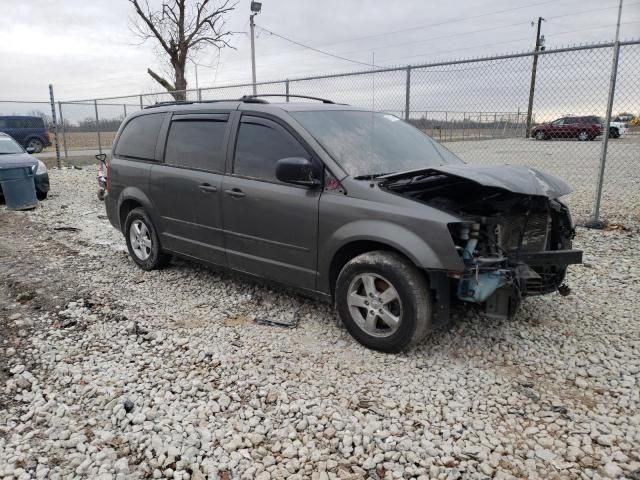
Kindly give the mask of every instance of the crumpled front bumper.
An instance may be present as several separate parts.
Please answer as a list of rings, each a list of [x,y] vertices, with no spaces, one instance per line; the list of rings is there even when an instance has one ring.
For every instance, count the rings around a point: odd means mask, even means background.
[[[499,265],[482,267],[477,264],[468,265],[458,283],[457,296],[460,300],[485,305],[486,312],[489,316],[500,317],[510,317],[514,315],[523,297],[548,293],[557,290],[563,283],[567,265],[582,263],[583,251],[570,249],[538,252],[523,252]]]

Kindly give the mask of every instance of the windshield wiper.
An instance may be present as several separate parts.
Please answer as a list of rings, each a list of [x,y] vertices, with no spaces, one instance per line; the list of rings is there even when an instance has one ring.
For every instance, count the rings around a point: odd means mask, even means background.
[[[378,173],[370,174],[360,175],[353,177],[356,180],[372,180],[379,177],[391,174],[395,172],[391,172],[387,173]]]

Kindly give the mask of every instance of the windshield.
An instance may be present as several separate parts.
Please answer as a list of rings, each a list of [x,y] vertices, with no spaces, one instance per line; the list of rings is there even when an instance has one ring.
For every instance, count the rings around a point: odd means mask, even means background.
[[[21,146],[10,137],[4,136],[0,136],[0,155],[5,154],[18,154],[24,152]]]
[[[291,112],[292,116],[308,131],[349,175],[356,177],[366,177],[451,164],[464,163],[458,157],[423,133],[392,115],[373,112],[342,110],[310,111]]]

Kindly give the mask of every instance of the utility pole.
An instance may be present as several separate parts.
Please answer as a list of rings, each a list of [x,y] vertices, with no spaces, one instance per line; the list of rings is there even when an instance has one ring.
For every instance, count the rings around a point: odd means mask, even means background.
[[[544,49],[544,37],[541,37],[541,24],[545,19],[538,16],[536,40],[534,52],[532,69],[528,107],[525,132],[525,138],[528,138],[531,129],[532,115],[535,87],[538,58],[538,52]]]
[[[261,10],[261,2],[251,1],[251,11],[253,12],[250,16],[250,24],[251,46],[252,77],[253,95],[257,95],[256,82],[256,76],[255,53],[255,46],[254,35],[255,25],[254,18]]]

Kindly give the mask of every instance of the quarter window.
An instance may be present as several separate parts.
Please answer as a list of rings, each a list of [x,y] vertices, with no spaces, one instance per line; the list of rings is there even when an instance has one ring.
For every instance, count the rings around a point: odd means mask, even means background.
[[[310,159],[309,155],[295,138],[275,123],[261,119],[256,121],[246,117],[240,125],[235,153],[234,174],[270,181],[277,181],[275,174],[277,160],[290,157],[300,157]]]
[[[172,122],[169,132],[165,155],[165,163],[172,165],[209,171],[224,172],[224,138],[227,122],[211,120],[181,120]]]
[[[128,122],[120,135],[115,151],[115,155],[148,160],[155,160],[155,150],[159,132],[164,118],[164,114],[160,113],[155,114],[148,114],[135,117]]]

